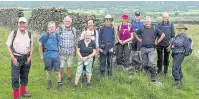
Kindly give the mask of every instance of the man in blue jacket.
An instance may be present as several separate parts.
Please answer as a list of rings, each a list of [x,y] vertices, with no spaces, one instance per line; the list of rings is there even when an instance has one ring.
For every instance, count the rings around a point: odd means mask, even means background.
[[[104,25],[104,26],[100,28],[99,35],[99,44],[100,60],[100,72],[101,76],[104,76],[104,74],[107,68],[108,76],[111,77],[112,75],[112,70],[111,61],[111,57],[113,50],[113,49],[115,42],[115,31],[113,26],[112,25],[113,18],[112,17],[110,14],[107,14],[104,19],[105,24]],[[107,65],[106,63],[107,61]]]
[[[136,59],[141,60],[141,54],[140,50],[142,46],[143,45],[139,42],[138,42],[136,38],[134,38],[132,44],[132,54],[134,55],[130,56],[133,58],[129,61],[132,61],[131,63],[133,64],[131,65],[138,65],[136,63]],[[142,23],[140,17],[140,13],[141,12],[137,11],[135,13],[135,19],[133,19],[131,23],[133,25],[131,25],[135,31],[136,31],[144,26],[143,21]],[[139,35],[137,36],[141,38],[141,35]],[[135,55],[138,54],[138,57]]]

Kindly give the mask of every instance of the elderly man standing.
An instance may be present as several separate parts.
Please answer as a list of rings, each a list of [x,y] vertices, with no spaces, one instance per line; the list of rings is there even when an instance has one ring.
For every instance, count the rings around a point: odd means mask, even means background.
[[[6,43],[6,44],[8,47],[8,51],[11,57],[11,71],[12,81],[13,95],[14,99],[18,99],[20,98],[19,93],[19,89],[20,87],[20,92],[22,97],[30,97],[32,96],[28,93],[27,92],[26,87],[28,83],[28,76],[30,69],[31,65],[32,51],[33,41],[33,37],[31,33],[27,29],[27,22],[26,18],[22,17],[20,17],[18,21],[18,29],[15,30],[11,32]],[[20,82],[20,86],[19,84]]]
[[[70,84],[72,81],[72,70],[71,65],[72,67],[73,59],[74,55],[76,46],[76,29],[73,27],[71,27],[72,22],[72,18],[68,16],[66,16],[63,21],[64,23],[64,25],[59,28],[58,31],[60,40],[59,43],[60,51],[59,49],[60,54],[61,66],[60,64],[61,69],[61,73],[62,81],[64,77],[63,73],[64,75],[64,66],[67,66],[67,70],[66,68],[67,74],[67,79]]]
[[[156,81],[155,75],[156,76],[154,63],[155,49],[155,45],[156,45],[162,41],[165,36],[165,34],[156,27],[151,25],[151,20],[149,16],[147,16],[144,23],[144,27],[137,30],[134,35],[135,35],[135,36],[138,41],[138,42],[142,43],[141,53],[143,64],[144,62],[144,67],[150,68],[149,69],[151,76],[151,81],[154,82]],[[156,38],[159,36],[160,36],[158,40],[156,42]],[[141,39],[137,36],[140,35],[141,35]]]
[[[158,58],[157,63],[158,70],[157,71],[158,74],[162,72],[162,66],[164,62],[164,74],[166,75],[168,73],[169,59],[170,52],[166,50],[168,49],[166,49],[169,45],[169,41],[170,43],[171,39],[175,37],[174,25],[169,20],[169,14],[167,13],[163,13],[162,17],[163,19],[161,23],[160,22],[158,28],[163,32],[165,33],[165,38],[158,44],[157,49]]]

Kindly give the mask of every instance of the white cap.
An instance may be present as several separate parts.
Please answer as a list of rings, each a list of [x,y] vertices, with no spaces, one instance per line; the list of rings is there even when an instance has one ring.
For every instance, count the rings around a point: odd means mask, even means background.
[[[107,18],[111,18],[113,17],[109,14],[108,14],[104,17]]]
[[[19,22],[25,22],[26,24],[27,21],[25,17],[20,17],[18,21]]]

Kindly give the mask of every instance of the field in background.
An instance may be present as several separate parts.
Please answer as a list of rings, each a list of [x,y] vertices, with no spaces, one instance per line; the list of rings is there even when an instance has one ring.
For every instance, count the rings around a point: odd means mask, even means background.
[[[171,66],[170,64],[169,75],[166,77],[162,75],[158,76],[158,79],[156,83],[151,83],[149,76],[142,73],[138,73],[132,72],[130,73],[124,72],[119,69],[114,69],[113,79],[107,79],[106,77],[100,80],[99,81],[97,77],[99,68],[98,65],[95,65],[93,76],[93,88],[89,89],[85,88],[85,84],[81,83],[76,91],[72,91],[72,86],[64,81],[64,87],[62,92],[57,92],[56,86],[55,73],[53,73],[53,88],[49,90],[45,90],[46,82],[45,77],[45,73],[43,69],[43,63],[40,59],[38,51],[38,37],[37,33],[34,33],[34,37],[35,41],[34,44],[34,48],[32,62],[32,66],[29,77],[29,83],[28,90],[32,95],[31,99],[66,99],[64,98],[71,99],[197,99],[199,96],[199,55],[199,42],[198,38],[199,38],[198,25],[189,25],[188,28],[187,34],[193,39],[194,43],[194,51],[192,55],[188,57],[186,57],[184,63],[183,61],[182,70],[184,75],[183,82],[183,88],[180,90],[176,90],[174,86],[171,85],[174,83],[171,73]],[[10,57],[7,52],[7,49],[5,43],[9,34],[12,30],[5,28],[0,28],[0,36],[1,34],[0,41],[0,61],[1,71],[0,76],[1,74],[0,86],[1,90],[0,91],[0,99],[11,99],[12,97],[11,79],[10,66]],[[73,68],[73,77],[74,79],[77,64],[77,60],[74,61]],[[172,64],[172,61],[169,63]]]

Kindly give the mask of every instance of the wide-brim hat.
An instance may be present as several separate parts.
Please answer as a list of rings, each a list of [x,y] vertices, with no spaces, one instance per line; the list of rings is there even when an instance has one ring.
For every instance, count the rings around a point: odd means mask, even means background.
[[[178,24],[176,28],[179,29],[183,29],[187,30],[188,28],[183,24]]]

